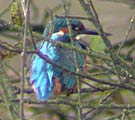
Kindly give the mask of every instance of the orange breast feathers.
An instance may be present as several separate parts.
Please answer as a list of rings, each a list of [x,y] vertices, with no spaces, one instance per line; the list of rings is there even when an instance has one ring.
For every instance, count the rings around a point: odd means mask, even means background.
[[[63,34],[69,33],[69,32],[68,28],[62,28],[59,30],[65,33]]]

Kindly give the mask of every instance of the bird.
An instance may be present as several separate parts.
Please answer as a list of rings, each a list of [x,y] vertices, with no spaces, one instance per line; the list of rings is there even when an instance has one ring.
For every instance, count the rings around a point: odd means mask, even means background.
[[[99,35],[97,31],[89,29],[86,29],[83,24],[80,20],[74,18],[70,18],[69,21],[71,27],[73,41],[69,33],[67,20],[64,18],[56,18],[55,16],[54,20],[53,31],[52,35],[50,32],[51,30],[51,23],[49,22],[45,29],[43,33],[43,37],[48,38],[50,39],[47,41],[42,41],[39,46],[38,44],[37,53],[41,54],[40,55],[40,57],[38,54],[33,55],[31,62],[30,75],[30,81],[35,92],[37,97],[37,100],[46,100],[50,99],[53,95],[58,95],[64,91],[66,91],[68,95],[76,90],[77,90],[76,75],[71,73],[78,71],[76,70],[82,71],[84,66],[85,60],[85,55],[75,51],[72,49],[66,48],[59,45],[55,45],[54,42],[62,43],[67,44],[70,46],[73,46],[78,49],[86,49],[86,47],[85,43],[80,40],[79,41],[76,37],[81,34],[94,35]],[[69,71],[67,72],[63,71],[65,67]],[[44,59],[41,56],[45,56],[48,60]],[[47,61],[47,60],[51,61],[51,63]],[[109,35],[109,33],[106,34]]]

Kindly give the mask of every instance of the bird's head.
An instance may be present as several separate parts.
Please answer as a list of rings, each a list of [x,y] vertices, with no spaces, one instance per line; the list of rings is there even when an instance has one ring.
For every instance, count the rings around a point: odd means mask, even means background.
[[[78,35],[82,34],[95,35],[99,35],[97,31],[90,29],[86,29],[85,27],[81,21],[77,19],[70,18],[69,20],[71,27],[72,31],[72,35],[75,37]],[[65,18],[56,18],[55,16],[54,21],[53,33],[55,33],[61,31],[65,34],[69,34],[69,32],[67,22]],[[48,37],[50,35],[51,23],[49,22],[44,31],[43,37]]]

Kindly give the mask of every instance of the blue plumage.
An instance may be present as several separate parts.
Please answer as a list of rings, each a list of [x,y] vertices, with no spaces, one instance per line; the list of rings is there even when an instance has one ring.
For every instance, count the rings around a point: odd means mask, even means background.
[[[37,99],[42,100],[47,100],[53,93],[54,83],[54,79],[57,78],[58,78],[60,82],[63,89],[72,89],[75,84],[75,75],[70,75],[64,72],[63,71],[62,69],[55,66],[49,63],[48,63],[37,55],[35,55],[32,61],[31,74],[30,80],[31,80],[34,86],[34,89],[37,95]],[[57,47],[51,43],[47,42],[42,42],[38,50],[44,55],[48,56],[48,58],[57,64],[63,66],[63,67],[75,72],[76,70],[75,64],[73,58],[73,50],[69,50],[68,48]],[[61,36],[56,35],[58,34],[53,34],[51,38],[51,40],[58,41],[64,38],[69,40],[69,36],[65,35]],[[83,66],[84,62],[83,58],[84,58],[82,54],[77,53],[77,61],[79,65],[79,66]],[[81,48],[80,44],[79,46],[79,41],[76,41],[75,39],[74,44],[75,46],[79,48]],[[68,43],[71,44],[71,43],[72,42]]]
[[[45,60],[36,55],[35,54],[32,60],[31,71],[30,80],[33,85],[34,90],[36,93],[38,101],[39,100],[47,100],[52,96],[56,89],[60,89],[58,91],[66,90],[70,90],[71,89],[75,86],[76,82],[75,75],[71,74],[73,75],[67,73],[63,71],[63,69],[49,63]],[[67,48],[64,48],[60,46],[56,46],[52,43],[47,41],[48,42],[42,42],[39,47],[38,50],[41,54],[46,56],[52,61],[56,64],[60,65],[65,68],[66,68],[72,72],[75,72],[76,70],[75,62],[74,57],[74,51]],[[54,21],[54,31],[52,35],[50,37],[52,41],[57,41],[65,43],[71,44],[71,41],[68,33],[67,24],[66,20],[63,18],[55,18]],[[74,38],[73,45],[77,48],[82,49],[86,48],[85,47],[80,41],[75,39],[75,36],[78,34],[91,34],[90,32],[85,29],[82,23],[78,20],[74,19],[70,19],[71,27],[73,31]],[[83,67],[84,63],[84,55],[80,54],[81,53],[76,52],[76,60],[78,65],[80,69]],[[50,35],[49,30],[50,32],[50,24],[48,24],[44,32],[43,36],[46,38]],[[94,34],[95,36],[95,31]]]
[[[35,91],[37,95],[37,99],[42,100],[47,99],[52,95],[53,89],[53,74],[52,65],[47,63],[46,61],[41,58],[37,55],[34,55],[33,59],[32,60],[31,74],[30,79],[33,85]],[[46,48],[47,46],[47,42],[45,43],[42,42],[39,49],[38,50],[44,55],[45,55],[47,51]]]

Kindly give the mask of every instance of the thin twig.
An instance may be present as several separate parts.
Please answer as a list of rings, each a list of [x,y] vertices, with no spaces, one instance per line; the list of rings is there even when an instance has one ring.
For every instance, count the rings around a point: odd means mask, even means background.
[[[81,120],[82,120],[82,116],[81,101],[81,88],[80,79],[79,81],[78,76],[75,76],[77,82],[78,94],[78,108],[77,106],[78,112],[78,119]],[[69,32],[70,40],[71,40],[71,44],[73,47],[74,41],[73,35],[71,27],[70,20],[66,18],[67,23]],[[76,69],[75,67],[76,70],[76,73],[79,73],[79,67],[77,61],[77,55],[75,51],[73,51],[73,55],[74,61],[73,61],[75,65]],[[65,17],[68,13],[67,12],[66,6],[64,0],[61,0],[65,15]]]
[[[24,14],[26,11],[25,20],[25,24],[24,33],[23,48],[21,55],[22,59],[22,70],[21,85],[21,91],[20,106],[20,120],[24,120],[24,99],[23,101],[24,97],[24,86],[25,74],[25,70],[26,62],[25,64],[26,58],[26,52],[27,50],[26,43],[28,35],[28,30],[29,26],[28,28],[29,24],[28,26],[29,17],[30,13],[29,15],[30,1],[31,0],[28,0],[26,3],[26,7],[24,3],[23,6],[25,6]]]
[[[132,16],[131,20],[130,21],[129,26],[127,32],[126,32],[124,37],[121,42],[121,43],[117,52],[117,56],[119,54],[122,47],[127,39],[130,32],[131,32],[132,28],[134,22],[135,16]]]
[[[5,70],[4,69],[3,63],[0,58],[0,69],[1,67],[0,72],[0,87],[2,94],[3,101],[5,104],[5,105],[7,108],[9,112],[10,120],[16,120],[20,117],[19,116],[17,112],[17,108],[16,110],[17,107],[16,104],[12,103],[13,96],[13,92],[11,87],[9,83],[9,79],[8,78]]]
[[[124,109],[131,110],[135,109],[135,105],[131,105],[127,104],[129,105],[119,104],[99,104],[101,105],[93,104],[86,104],[81,107],[83,108],[89,108],[102,109],[116,109],[123,110]]]
[[[91,18],[79,16],[75,16],[65,15],[66,16],[59,15],[55,15],[55,17],[60,18],[66,18],[79,19],[84,20],[95,21]]]
[[[97,29],[99,33],[103,39],[104,42],[108,50],[110,57],[112,60],[113,64],[115,68],[116,74],[117,72],[117,77],[119,78],[120,82],[123,82],[123,80],[120,75],[119,72],[119,70],[117,66],[117,62],[116,62],[118,58],[116,56],[114,53],[114,51],[113,51],[111,42],[109,41],[105,33],[99,20],[98,15],[93,4],[92,0],[88,0],[88,4],[86,4],[84,0],[79,0],[79,1],[83,8],[87,13],[87,15],[90,17],[94,17],[92,18],[96,20],[93,22],[92,21],[93,24]]]
[[[119,114],[118,114],[109,118],[105,119],[106,120],[111,120],[120,119],[121,118],[123,114],[121,113]],[[125,115],[134,114],[135,110],[134,109],[126,112],[125,111]]]
[[[86,78],[89,80],[93,81],[98,83],[107,85],[121,88],[130,90],[134,92],[135,90],[135,88],[132,86],[120,83],[116,83],[109,81],[109,82],[102,79],[98,79],[86,74],[78,73],[72,71],[67,68],[64,67],[58,64],[57,64],[49,59],[48,56],[42,54],[41,52],[37,51],[36,54],[40,56],[39,57],[45,60],[49,63],[57,67],[61,68],[64,72],[68,72],[70,74],[78,75],[79,77]]]

